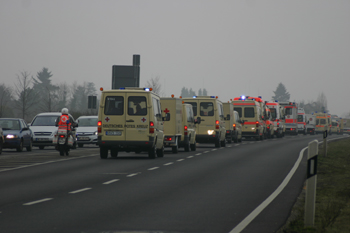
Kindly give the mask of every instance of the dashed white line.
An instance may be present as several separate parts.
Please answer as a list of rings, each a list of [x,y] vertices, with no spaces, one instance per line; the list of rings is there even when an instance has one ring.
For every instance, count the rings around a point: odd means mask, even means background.
[[[186,158],[193,158],[195,156],[189,156]]]
[[[115,180],[112,180],[102,183],[106,185],[119,181],[119,179],[113,179]]]
[[[172,165],[174,163],[172,162],[164,164],[164,166]]]
[[[68,193],[73,194],[74,194],[82,192],[87,191],[93,188],[85,188],[83,189],[78,190],[74,191]]]
[[[218,149],[212,149],[212,151],[216,151]]]
[[[184,161],[184,159],[180,159],[176,161],[182,162],[180,161]]]
[[[147,169],[149,170],[154,170],[160,168],[158,167],[154,167],[152,168]]]
[[[138,175],[138,173],[135,173],[127,175],[127,177],[132,177]]]
[[[201,155],[203,153],[196,153],[198,154],[194,154],[197,155]]]
[[[202,153],[209,153],[211,151],[205,151]]]
[[[44,202],[52,200],[54,198],[47,198],[39,200],[31,202],[29,202],[22,205],[32,205]]]

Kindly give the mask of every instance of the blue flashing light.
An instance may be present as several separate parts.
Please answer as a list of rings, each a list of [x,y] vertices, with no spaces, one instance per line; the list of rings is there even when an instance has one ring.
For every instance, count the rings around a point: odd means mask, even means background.
[[[125,87],[120,87],[122,88],[118,88],[121,90],[125,90]]]
[[[144,88],[145,91],[150,91],[150,88]]]
[[[258,98],[262,98],[262,96],[258,96]]]
[[[241,98],[241,100],[245,100],[246,98],[246,96],[242,95]]]
[[[209,96],[212,98],[217,98],[214,96]]]
[[[278,102],[278,100],[275,100],[275,102]]]
[[[197,96],[193,96],[193,98],[197,98]]]

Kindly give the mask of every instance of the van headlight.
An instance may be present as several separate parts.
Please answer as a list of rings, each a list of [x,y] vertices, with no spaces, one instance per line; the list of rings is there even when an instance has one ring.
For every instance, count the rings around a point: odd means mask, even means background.
[[[213,130],[209,130],[207,131],[208,135],[213,135],[215,131]]]
[[[9,134],[5,137],[8,139],[13,139],[18,138],[18,135]]]

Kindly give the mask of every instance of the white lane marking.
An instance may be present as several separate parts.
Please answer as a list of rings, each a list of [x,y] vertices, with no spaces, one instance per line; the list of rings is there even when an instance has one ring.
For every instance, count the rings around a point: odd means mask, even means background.
[[[172,165],[173,163],[174,162],[171,162],[164,164],[164,166]]]
[[[90,155],[75,157],[71,157],[66,159],[62,159],[53,161],[50,161],[39,163],[27,165],[13,168],[5,169],[0,170],[0,172],[2,172],[14,170],[30,167],[41,165],[53,163],[65,161],[70,160],[84,158],[96,156],[99,154],[93,154],[95,155]]]
[[[180,161],[184,161],[184,159],[180,159],[176,161],[182,162]]]
[[[83,188],[85,189],[76,190],[68,193],[73,194],[74,194],[82,192],[87,191],[93,188]]]
[[[102,183],[106,185],[119,181],[119,179],[113,179],[115,180],[112,180]]]
[[[228,146],[226,147],[233,147],[230,145]]]
[[[228,233],[238,233],[242,231],[249,224],[277,197],[286,186],[292,177],[299,166],[303,156],[304,151],[309,147],[305,147],[300,151],[299,156],[293,167],[283,181],[275,191],[263,202],[253,211],[242,221],[233,229]]]
[[[39,200],[31,202],[29,202],[22,205],[32,205],[44,202],[52,200],[54,198],[47,198]]]
[[[218,148],[220,149],[224,149],[226,147],[220,147],[222,148]]]
[[[186,158],[193,158],[195,156],[189,156]]]
[[[211,151],[205,151],[202,153],[209,153]]]
[[[233,146],[238,146],[242,144],[236,144]]]
[[[242,145],[246,145],[248,143],[242,143]]]
[[[147,169],[149,170],[154,170],[160,168],[158,167],[154,167],[152,168]]]
[[[138,175],[138,173],[135,173],[127,175],[127,177],[132,177]]]
[[[212,149],[212,151],[216,151],[218,149]]]
[[[203,153],[196,153],[198,154],[194,154],[197,155],[201,155]]]

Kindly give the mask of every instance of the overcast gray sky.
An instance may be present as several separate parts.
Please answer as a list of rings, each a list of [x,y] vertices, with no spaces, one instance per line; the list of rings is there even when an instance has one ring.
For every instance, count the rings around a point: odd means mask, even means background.
[[[141,85],[145,84],[147,80],[159,76],[163,89],[167,96],[174,94],[178,97],[183,86],[197,90],[205,87],[210,95],[218,95],[220,100],[225,101],[244,94],[252,96],[261,95],[266,100],[270,100],[279,82],[283,83],[291,95],[291,100],[315,101],[321,92],[325,93],[331,113],[340,115],[350,112],[349,100],[350,96],[350,0],[344,0],[226,0],[171,0],[113,0],[107,1],[79,0],[0,0],[0,83],[13,85],[17,75],[22,71],[30,72],[33,76],[45,66],[53,73],[53,83],[94,82],[97,88],[101,86],[108,90],[111,86],[112,65],[132,65],[132,54],[141,54]]]

